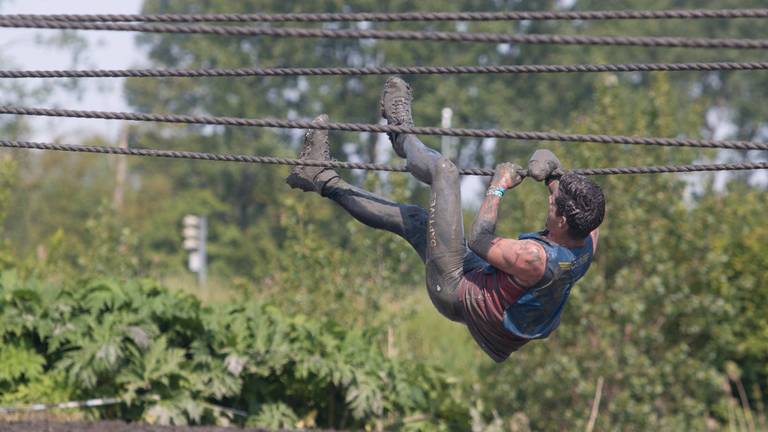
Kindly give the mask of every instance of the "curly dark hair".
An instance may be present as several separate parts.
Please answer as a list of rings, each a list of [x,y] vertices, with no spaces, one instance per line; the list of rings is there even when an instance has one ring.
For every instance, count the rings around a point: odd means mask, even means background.
[[[605,197],[600,187],[585,177],[574,173],[566,173],[560,178],[558,192],[555,198],[556,212],[557,216],[564,216],[568,225],[568,232],[571,237],[578,239],[584,239],[603,222],[605,211]]]

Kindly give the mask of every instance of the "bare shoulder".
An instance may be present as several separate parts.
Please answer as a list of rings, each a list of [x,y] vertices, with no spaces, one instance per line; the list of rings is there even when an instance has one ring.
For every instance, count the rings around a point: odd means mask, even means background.
[[[504,239],[498,243],[501,254],[501,258],[497,263],[491,262],[493,266],[513,276],[517,281],[526,286],[532,286],[541,279],[545,272],[547,261],[546,253],[543,246],[538,242],[531,240],[522,240]]]

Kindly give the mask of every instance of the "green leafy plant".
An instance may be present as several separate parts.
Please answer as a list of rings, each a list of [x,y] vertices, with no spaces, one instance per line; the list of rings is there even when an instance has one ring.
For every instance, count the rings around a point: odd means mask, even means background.
[[[442,371],[387,357],[377,344],[374,331],[349,330],[330,321],[311,320],[302,315],[289,316],[273,306],[254,301],[205,307],[188,295],[173,293],[150,281],[121,282],[102,278],[61,286],[20,279],[12,272],[0,274],[0,322],[15,324],[2,327],[0,386],[20,401],[41,402],[33,398],[70,395],[83,398],[120,396],[127,402],[117,410],[103,410],[102,415],[167,424],[225,423],[234,420],[230,411],[215,409],[216,405],[235,408],[249,413],[247,423],[272,427],[297,427],[298,423],[332,427],[362,427],[393,418],[426,413],[433,417],[456,423],[468,422],[468,412],[453,402],[457,390]],[[58,393],[49,391],[53,383],[69,390]]]

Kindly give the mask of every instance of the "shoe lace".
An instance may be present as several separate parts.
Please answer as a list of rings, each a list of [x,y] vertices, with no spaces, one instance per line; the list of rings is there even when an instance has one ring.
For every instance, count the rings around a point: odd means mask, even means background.
[[[409,104],[407,98],[403,97],[396,97],[392,99],[393,118],[394,116],[400,124],[408,123]]]

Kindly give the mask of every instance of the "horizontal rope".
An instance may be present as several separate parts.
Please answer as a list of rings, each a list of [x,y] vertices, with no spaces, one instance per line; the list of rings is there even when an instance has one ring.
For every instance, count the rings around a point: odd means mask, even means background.
[[[768,70],[768,62],[711,62],[709,63],[660,63],[638,64],[583,64],[561,65],[510,65],[488,66],[391,66],[369,67],[291,68],[246,68],[224,69],[125,69],[103,70],[0,70],[0,78],[151,78],[174,77],[240,77],[315,76],[399,75],[452,74],[524,74],[559,73],[625,72],[680,71],[729,71]]]
[[[700,48],[768,49],[768,39],[730,39],[671,37],[592,36],[557,35],[543,34],[518,34],[454,32],[404,31],[360,30],[354,29],[335,30],[329,29],[242,27],[224,26],[213,26],[189,24],[148,24],[36,21],[0,19],[0,27],[19,28],[126,31],[162,33],[206,34],[228,36],[258,36],[312,38],[351,38],[451,42],[471,42],[494,43],[580,45]]]
[[[289,13],[267,14],[263,13],[241,14],[237,13],[225,14],[158,14],[148,15],[126,14],[54,14],[42,15],[30,14],[0,15],[0,19],[58,21],[121,22],[300,22],[331,22],[364,21],[386,22],[399,21],[508,21],[531,20],[598,20],[621,19],[692,19],[715,18],[768,18],[768,9],[722,9],[718,10],[698,9],[688,10],[616,10],[594,11],[512,11],[490,12],[400,12],[390,13],[368,12],[340,13]]]
[[[574,173],[587,176],[600,175],[620,175],[643,174],[682,173],[722,171],[732,171],[753,170],[768,169],[768,162],[750,162],[746,163],[731,163],[709,164],[672,165],[650,166],[627,167],[605,168],[590,168],[573,170]]]
[[[759,143],[744,141],[730,141],[628,136],[593,134],[569,134],[554,132],[526,131],[516,131],[492,129],[444,128],[430,127],[414,127],[387,125],[331,122],[324,123],[302,120],[286,120],[267,118],[248,118],[139,113],[37,108],[4,106],[0,106],[0,114],[28,115],[41,116],[115,120],[228,126],[280,128],[285,129],[301,129],[334,130],[352,132],[391,133],[483,138],[495,138],[520,140],[571,142],[586,142],[608,144],[623,144],[677,147],[716,148],[743,150],[768,150],[768,143]]]
[[[395,166],[380,164],[333,161],[318,161],[275,157],[210,153],[168,150],[123,148],[119,147],[90,146],[6,140],[0,140],[0,147],[11,148],[106,154],[198,160],[297,166],[308,166],[398,172],[408,172],[404,166]],[[601,168],[574,169],[575,173],[588,176],[605,175],[678,173],[731,170],[747,170],[768,169],[768,162],[754,162],[748,163],[704,164]],[[493,176],[494,169],[464,168],[460,170],[460,175]]]

